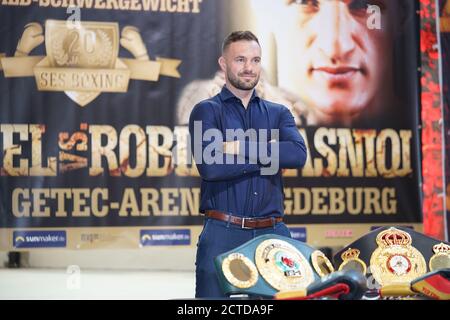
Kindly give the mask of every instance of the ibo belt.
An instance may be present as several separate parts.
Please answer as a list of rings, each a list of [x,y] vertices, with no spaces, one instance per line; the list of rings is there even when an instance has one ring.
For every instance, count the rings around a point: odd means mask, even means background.
[[[231,295],[236,294],[247,294],[251,296],[262,296],[271,297],[279,291],[296,290],[303,289],[323,276],[334,271],[332,264],[325,255],[304,243],[290,238],[270,234],[260,236],[238,247],[215,258],[215,265],[221,286],[225,294]]]

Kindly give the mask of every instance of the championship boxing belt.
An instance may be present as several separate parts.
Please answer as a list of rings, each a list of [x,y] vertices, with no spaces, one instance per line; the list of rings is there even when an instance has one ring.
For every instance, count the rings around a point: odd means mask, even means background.
[[[319,280],[315,281],[304,290],[294,291],[282,291],[276,294],[274,298],[277,300],[302,300],[319,299],[331,297],[342,300],[358,300],[363,296],[367,289],[367,280],[363,274],[354,270],[347,270],[345,271],[341,271],[333,272]]]
[[[340,251],[334,257],[335,266],[339,266],[339,270],[356,270],[365,273],[374,286],[379,288],[380,296],[384,297],[393,296],[400,296],[417,295],[417,292],[412,290],[411,283],[416,279],[423,277],[428,271],[427,266],[432,270],[438,270],[444,268],[448,268],[450,259],[449,255],[450,249],[449,245],[438,240],[427,236],[408,228],[400,227],[381,227],[365,235]]]
[[[411,282],[411,286],[412,290],[416,292],[431,298],[441,300],[450,300],[450,268],[433,271],[428,273],[423,276],[416,279]]]
[[[272,234],[257,237],[238,247],[216,257],[214,261],[220,285],[225,295],[245,294],[249,296],[272,297],[279,291],[291,291],[304,289],[317,280],[334,271],[334,267],[324,254],[302,242],[289,238]]]

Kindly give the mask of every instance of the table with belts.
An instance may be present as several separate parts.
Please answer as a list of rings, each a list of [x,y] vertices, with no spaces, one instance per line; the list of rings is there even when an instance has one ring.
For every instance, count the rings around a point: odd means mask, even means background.
[[[450,299],[450,244],[427,236],[408,228],[400,227],[382,227],[368,233],[342,249],[331,260],[322,252],[305,243],[293,239],[272,234],[268,234],[257,237],[234,249],[217,256],[214,261],[221,287],[224,293],[231,297],[236,296],[266,299],[365,299],[369,300],[386,299],[435,299],[446,300]],[[259,223],[269,224],[274,222],[242,219],[233,222],[247,228],[257,227]],[[223,219],[230,219],[217,212],[210,214],[210,218]]]

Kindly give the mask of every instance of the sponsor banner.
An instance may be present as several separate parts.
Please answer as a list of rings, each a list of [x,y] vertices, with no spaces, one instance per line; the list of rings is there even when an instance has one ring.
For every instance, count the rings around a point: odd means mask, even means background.
[[[66,231],[60,230],[62,231],[33,231],[26,230],[22,231],[13,231],[13,247],[16,248],[62,248],[66,247],[67,242]]]
[[[289,230],[290,228],[291,237],[296,240],[304,242],[306,242],[307,236],[306,228],[304,227],[290,227]]]
[[[144,229],[140,227],[82,227],[59,229],[61,228],[51,228],[47,229],[35,228],[28,230],[23,230],[4,228],[0,234],[0,251],[6,251],[11,249],[19,251],[28,251],[31,247],[15,246],[15,232],[21,231],[36,232],[38,236],[47,236],[49,231],[58,234],[65,232],[66,244],[64,248],[76,250],[81,249],[115,249],[146,248],[150,251],[152,247],[158,248],[163,241],[177,241],[184,248],[195,250],[202,227],[196,225],[184,227],[149,227]],[[307,225],[288,225],[293,238],[307,243],[315,248],[328,247],[338,248],[347,245],[356,239],[372,231],[372,224],[353,224],[346,226],[339,224],[309,224]],[[399,224],[395,225],[410,227],[419,232],[423,232],[423,224]],[[34,247],[36,251],[47,247]],[[391,224],[380,224],[380,226],[391,226]],[[179,244],[166,244],[170,246]],[[21,242],[20,237],[16,242]],[[148,241],[154,236],[154,240]],[[150,244],[155,241],[156,245]]]
[[[157,246],[161,245],[165,246],[182,245],[191,245],[191,233],[189,229],[169,229],[159,230],[141,230],[140,232],[141,246]]]

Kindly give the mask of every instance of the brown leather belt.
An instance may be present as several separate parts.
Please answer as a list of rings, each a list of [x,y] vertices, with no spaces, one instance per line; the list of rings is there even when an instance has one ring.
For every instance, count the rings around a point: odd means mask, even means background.
[[[227,222],[229,221],[232,224],[241,226],[241,228],[246,229],[265,228],[274,226],[277,223],[281,222],[284,219],[281,217],[257,218],[247,218],[230,215],[219,211],[213,210],[209,210],[204,214],[209,218],[211,218]]]

